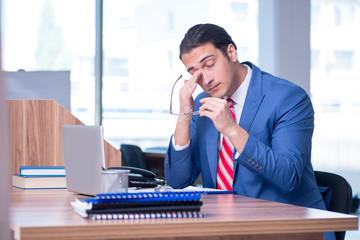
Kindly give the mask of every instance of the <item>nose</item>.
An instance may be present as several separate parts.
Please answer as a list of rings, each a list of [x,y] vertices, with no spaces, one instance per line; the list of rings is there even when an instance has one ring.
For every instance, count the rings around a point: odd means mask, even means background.
[[[203,82],[206,86],[207,85],[211,82],[211,77],[208,75],[206,75],[204,70],[201,70],[201,71]]]

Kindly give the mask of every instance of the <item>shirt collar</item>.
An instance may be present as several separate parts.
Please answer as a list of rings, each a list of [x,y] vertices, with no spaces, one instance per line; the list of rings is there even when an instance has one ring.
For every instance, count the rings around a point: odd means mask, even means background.
[[[252,75],[252,71],[251,67],[246,64],[242,64],[247,67],[247,73],[245,78],[243,82],[240,86],[234,93],[231,97],[235,104],[240,104],[242,107],[244,104],[245,100],[250,81]],[[230,97],[226,96],[224,98],[225,100]]]

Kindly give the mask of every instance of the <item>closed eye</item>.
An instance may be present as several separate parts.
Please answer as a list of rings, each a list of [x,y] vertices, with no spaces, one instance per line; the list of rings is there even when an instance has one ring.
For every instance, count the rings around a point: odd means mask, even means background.
[[[211,68],[215,65],[215,61],[214,60],[210,60],[206,62],[205,67],[206,68]]]
[[[213,64],[207,65],[206,68],[210,68],[214,66],[215,64],[214,62]]]

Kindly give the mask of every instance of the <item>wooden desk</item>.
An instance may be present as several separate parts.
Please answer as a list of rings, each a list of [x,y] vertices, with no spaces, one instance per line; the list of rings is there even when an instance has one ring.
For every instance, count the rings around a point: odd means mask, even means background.
[[[15,239],[138,239],[167,239],[171,238],[182,239],[189,238],[206,240],[211,238],[242,239],[323,239],[323,231],[357,230],[358,226],[358,218],[353,216],[306,208],[232,195],[207,195],[203,197],[203,205],[202,209],[207,217],[198,219],[153,219],[131,220],[105,220],[97,221],[85,219],[73,212],[69,202],[79,196],[63,190],[28,190],[12,189],[12,202],[10,214],[11,229],[13,230]]]

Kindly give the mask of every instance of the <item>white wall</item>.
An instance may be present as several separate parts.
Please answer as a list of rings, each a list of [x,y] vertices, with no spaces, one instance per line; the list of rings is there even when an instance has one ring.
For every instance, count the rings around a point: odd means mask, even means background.
[[[9,212],[8,213],[9,205],[9,188],[10,184],[9,177],[9,165],[8,144],[7,138],[8,136],[8,132],[6,126],[6,124],[4,93],[3,94],[4,86],[3,74],[0,70],[0,239],[5,240],[10,238],[10,232],[8,220]]]
[[[4,81],[1,64],[1,58],[0,60],[0,167],[0,227],[0,239],[5,240],[10,239],[9,218],[9,190],[10,186],[9,175],[9,166],[8,143],[8,134],[6,122],[7,119],[6,116],[4,96]],[[1,11],[1,0],[0,1],[0,13]],[[1,48],[0,49],[0,57],[1,55]],[[0,40],[1,40],[1,34],[0,36]],[[0,41],[0,46],[2,45]],[[1,33],[1,28],[0,32]]]
[[[4,96],[4,80],[2,71],[0,71],[0,167],[0,227],[0,239],[5,240],[10,238],[10,232],[8,220],[9,212],[8,213],[9,207],[9,190],[10,186],[9,175],[9,166],[8,143],[8,130],[6,126],[6,116]],[[1,62],[0,65],[1,68]]]

